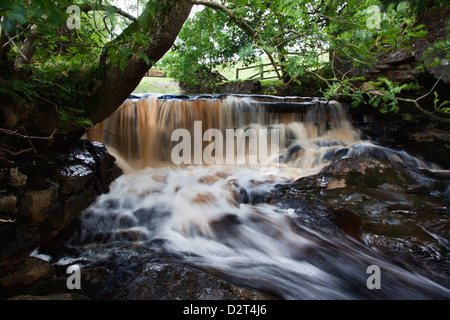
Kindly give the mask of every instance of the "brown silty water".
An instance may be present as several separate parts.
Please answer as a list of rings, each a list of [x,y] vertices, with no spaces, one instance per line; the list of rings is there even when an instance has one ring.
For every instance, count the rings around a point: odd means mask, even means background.
[[[348,142],[353,143],[359,140],[357,133],[351,128],[342,105],[336,102],[330,103],[319,108],[313,104],[299,112],[286,112],[274,110],[267,112],[265,106],[250,98],[239,98],[231,96],[225,99],[181,100],[177,99],[161,100],[156,97],[145,99],[127,101],[108,119],[89,130],[89,138],[103,143],[112,148],[134,168],[143,168],[150,166],[171,165],[171,151],[180,142],[172,140],[172,134],[178,129],[184,129],[191,134],[191,150],[194,150],[194,141],[198,133],[202,151],[215,140],[204,136],[212,129],[220,131],[224,140],[228,137],[225,131],[241,129],[244,133],[252,129],[256,131],[263,129],[269,130],[268,137],[267,146],[268,154],[276,155],[271,150],[271,144],[270,137],[276,137],[270,134],[270,130],[278,132],[277,139],[273,142],[281,153],[288,147],[297,142],[301,142],[304,150],[296,159],[289,159],[293,163],[300,158],[304,159],[296,163],[297,167],[310,163],[310,167],[320,163],[316,163],[324,149],[316,148],[319,142],[333,140],[344,143]],[[226,163],[226,154],[230,152],[224,145],[214,149],[221,149],[224,155],[218,164]],[[236,156],[240,141],[235,135],[232,153]],[[195,132],[195,122],[201,122],[200,132]],[[249,139],[244,141],[246,150],[249,151]],[[326,126],[334,128],[328,131]],[[321,108],[326,109],[324,113]]]

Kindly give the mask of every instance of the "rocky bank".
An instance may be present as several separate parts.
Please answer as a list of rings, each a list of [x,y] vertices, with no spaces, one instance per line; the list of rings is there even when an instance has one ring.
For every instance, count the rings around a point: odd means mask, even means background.
[[[52,268],[46,262],[36,258],[29,258],[30,254],[41,245],[53,239],[66,228],[93,202],[97,195],[108,191],[109,184],[123,173],[115,163],[115,158],[109,154],[104,145],[86,140],[77,140],[56,148],[42,157],[29,158],[25,156],[19,159],[5,161],[0,169],[0,222],[0,291],[7,291],[9,286],[20,284],[27,285],[41,277],[52,273]]]

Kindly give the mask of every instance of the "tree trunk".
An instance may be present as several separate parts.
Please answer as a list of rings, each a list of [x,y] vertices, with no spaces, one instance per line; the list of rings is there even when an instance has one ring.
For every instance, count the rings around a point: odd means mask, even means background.
[[[154,64],[170,49],[189,14],[193,5],[189,0],[167,0],[163,1],[150,1],[147,7],[153,7],[161,5],[161,8],[148,10],[146,12],[155,12],[154,16],[144,14],[123,33],[130,33],[137,29],[150,36],[154,44],[153,46],[139,48],[138,51],[148,57],[149,61]],[[129,59],[125,69],[123,71],[118,64],[113,64],[106,62],[106,68],[103,82],[96,94],[95,99],[100,107],[95,110],[91,115],[91,120],[95,123],[102,121],[118,108],[121,104],[132,92],[140,82],[150,67],[140,56],[135,55]]]
[[[125,29],[122,34],[110,43],[115,48],[133,48],[133,53],[126,59],[126,65],[121,67],[119,63],[112,60],[110,56],[111,52],[105,49],[97,65],[81,75],[68,75],[67,77],[82,79],[93,84],[88,92],[80,92],[78,102],[64,101],[65,106],[70,108],[87,110],[83,116],[91,120],[93,124],[100,122],[113,113],[133,91],[150,68],[155,63],[170,49],[189,14],[193,5],[190,0],[161,0],[157,1],[149,1],[140,17]],[[24,132],[28,134],[39,132],[43,135],[58,132],[72,132],[79,131],[84,127],[71,121],[62,120],[57,116],[61,113],[57,104],[52,101],[45,102],[40,100],[27,106],[17,105],[14,101],[8,102],[2,101],[0,108],[0,127],[13,131]],[[150,39],[150,43],[142,44],[137,44],[129,38],[136,33],[143,34]]]

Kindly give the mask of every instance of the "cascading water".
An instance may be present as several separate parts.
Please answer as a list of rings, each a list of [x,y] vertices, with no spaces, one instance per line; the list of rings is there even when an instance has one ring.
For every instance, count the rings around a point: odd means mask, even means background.
[[[348,121],[344,106],[336,102],[308,101],[301,112],[289,112],[290,102],[284,109],[246,97],[230,97],[223,99],[212,98],[187,100],[151,98],[128,100],[108,119],[90,130],[88,138],[104,142],[127,173],[112,183],[110,192],[101,196],[83,215],[80,228],[65,245],[69,253],[60,260],[61,265],[73,261],[89,264],[116,259],[126,261],[128,256],[136,256],[145,263],[168,261],[201,269],[241,286],[248,287],[274,297],[286,299],[433,298],[449,298],[449,289],[387,261],[360,241],[335,230],[312,229],[295,221],[293,210],[268,204],[264,200],[277,185],[292,182],[299,178],[317,173],[336,159],[376,153],[380,157],[430,168],[428,164],[403,152],[396,151],[361,140]],[[214,152],[202,152],[201,164],[196,163],[194,151],[184,160],[192,160],[191,164],[173,165],[173,149],[181,142],[171,137],[176,129],[185,129],[193,138],[189,143],[191,152],[197,149],[206,150],[213,140],[207,133],[208,129],[216,129],[221,132],[221,137],[227,137],[226,130],[248,129],[276,131],[278,135],[270,136],[267,151],[277,151],[268,162],[249,163],[249,144],[245,150],[245,164],[237,164],[238,137],[233,136],[233,157],[228,159],[231,144],[214,140]],[[371,265],[378,265],[383,271],[383,290],[367,290],[367,267]]]

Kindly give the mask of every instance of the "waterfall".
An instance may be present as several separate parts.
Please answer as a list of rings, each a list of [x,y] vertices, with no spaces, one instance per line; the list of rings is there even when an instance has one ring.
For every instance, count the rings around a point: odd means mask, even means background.
[[[204,137],[213,130],[219,131],[221,137],[226,139],[230,130],[241,130],[246,133],[253,129],[255,133],[266,129],[268,139],[258,144],[268,143],[267,153],[271,154],[271,146],[276,147],[282,162],[290,162],[296,166],[311,163],[318,165],[324,142],[332,140],[336,144],[354,143],[359,140],[357,133],[352,129],[342,104],[335,102],[314,101],[296,112],[286,112],[283,107],[268,112],[266,105],[250,98],[230,96],[224,99],[211,98],[207,99],[173,99],[163,100],[156,97],[128,100],[109,118],[89,130],[89,138],[104,143],[115,151],[131,165],[137,169],[171,164],[171,151],[179,142],[173,140],[173,134],[176,130],[185,129],[193,138],[200,137],[201,151],[208,147],[213,139]],[[225,155],[231,151],[226,148],[230,146],[235,157],[241,141],[248,152],[250,146],[249,140],[238,141],[233,131],[233,142],[219,147],[223,153],[222,164],[227,159]],[[206,158],[199,163],[192,162],[198,164],[208,163]],[[195,149],[194,141],[191,141],[191,150]],[[277,141],[270,141],[270,137],[275,137]],[[194,132],[200,123],[199,132]],[[216,145],[222,141],[214,141]]]
[[[385,261],[364,244],[332,230],[313,230],[299,221],[293,209],[274,206],[264,200],[277,185],[290,183],[301,177],[315,174],[335,160],[357,155],[373,155],[426,167],[426,163],[405,153],[383,147],[361,139],[350,123],[345,106],[337,102],[320,100],[269,102],[241,96],[227,96],[190,99],[151,97],[127,100],[111,117],[89,130],[89,138],[105,143],[129,168],[127,173],[112,183],[110,192],[99,196],[96,202],[84,212],[79,231],[65,244],[70,252],[78,252],[79,256],[62,258],[61,263],[86,260],[90,263],[112,259],[127,261],[127,257],[138,255],[140,260],[149,262],[169,256],[170,261],[191,266],[216,274],[229,281],[279,298],[292,299],[412,298],[449,297],[448,289]],[[269,163],[261,161],[261,153],[251,164],[252,150],[250,141],[261,147],[264,143],[248,138],[243,154],[239,154],[238,144],[246,142],[231,134],[232,141],[216,141],[227,137],[227,130],[246,132],[251,129],[261,132],[276,133],[264,136],[268,153],[273,157]],[[367,279],[366,268],[371,265],[382,267],[384,292],[369,291],[365,284]],[[192,151],[181,165],[173,162],[174,149],[178,153],[181,142],[173,137],[174,132],[187,133],[192,139],[183,146],[183,152]],[[208,164],[212,157],[238,161],[235,157],[243,156],[246,161],[239,163],[226,161]],[[310,219],[326,214],[318,205]],[[201,149],[201,159],[196,158],[196,149]],[[214,142],[207,133],[215,136]],[[232,148],[233,157],[228,157]]]

